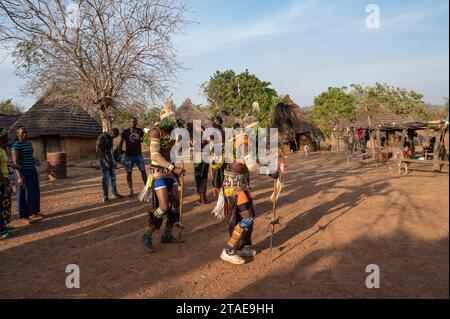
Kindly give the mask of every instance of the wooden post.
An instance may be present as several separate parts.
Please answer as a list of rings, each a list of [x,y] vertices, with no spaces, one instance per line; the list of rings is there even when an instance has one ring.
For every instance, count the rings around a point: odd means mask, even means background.
[[[349,142],[348,135],[344,135],[343,139],[345,146],[345,151],[347,158],[348,163],[348,167],[350,167],[350,159],[351,155],[350,146]]]
[[[374,137],[373,131],[369,129],[371,145],[372,153],[372,159],[375,160],[376,160],[376,149]]]
[[[408,137],[411,141],[410,145],[411,151],[411,153],[414,160],[415,158],[415,153],[414,136],[414,132],[416,132],[412,129],[409,129],[408,132]]]
[[[433,171],[441,171],[441,166],[439,163],[439,158],[441,147],[443,142],[443,138],[445,134],[446,129],[444,126],[439,132],[438,137],[437,135],[436,141],[433,152]]]
[[[404,129],[402,132],[399,144],[399,151],[400,149],[399,156],[399,174],[401,174],[401,167],[402,161],[400,161],[404,158],[403,153],[403,146],[405,142],[407,135],[407,129]]]
[[[376,132],[377,146],[377,153],[379,157],[378,160],[381,161],[383,160],[382,154],[381,137],[381,133],[379,128],[378,127]]]
[[[337,153],[339,153],[340,149],[339,143],[340,145],[340,138],[339,129],[340,129],[338,125],[337,132]]]

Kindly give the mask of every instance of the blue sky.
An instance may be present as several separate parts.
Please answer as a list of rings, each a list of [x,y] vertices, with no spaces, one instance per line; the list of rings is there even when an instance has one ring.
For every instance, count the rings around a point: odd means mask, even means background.
[[[279,94],[290,94],[300,106],[312,105],[314,97],[330,86],[342,86],[354,83],[372,84],[377,81],[416,90],[425,95],[425,101],[435,104],[443,104],[443,96],[449,97],[449,6],[447,0],[432,0],[424,1],[414,0],[382,1],[342,0],[338,1],[324,0],[188,0],[190,8],[187,18],[195,21],[174,38],[179,52],[179,59],[186,69],[179,72],[177,81],[172,88],[177,106],[186,98],[191,98],[197,104],[206,103],[199,87],[217,70],[234,69],[237,73],[247,69],[263,80],[270,81]],[[2,76],[0,80],[0,99],[11,97],[26,107],[30,107],[34,98],[18,96],[23,81],[14,77],[12,65],[7,58],[0,66]],[[380,29],[368,29],[365,24],[367,15],[366,6],[372,3],[380,7],[381,25]]]

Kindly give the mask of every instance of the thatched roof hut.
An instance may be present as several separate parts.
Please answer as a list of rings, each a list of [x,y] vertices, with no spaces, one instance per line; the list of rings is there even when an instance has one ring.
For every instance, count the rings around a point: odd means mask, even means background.
[[[309,134],[314,140],[319,139],[323,139],[324,136],[321,130],[315,125],[313,121],[302,108],[301,108],[291,99],[289,95],[287,95],[286,98],[290,107],[292,107],[297,119],[297,125],[295,128],[297,134]]]
[[[296,146],[291,145],[291,148],[302,151],[304,150],[304,146],[307,145],[310,151],[317,151],[319,147],[317,142],[324,139],[324,136],[322,132],[314,123],[307,113],[294,102],[288,94],[285,98],[288,105],[292,108],[297,120],[297,123],[295,127],[296,135]]]
[[[26,127],[29,138],[34,138],[47,135],[57,135],[63,137],[96,138],[102,132],[100,124],[87,113],[83,111],[74,109],[67,107],[59,107],[51,103],[46,103],[42,97],[10,127],[10,134],[15,134],[15,130],[20,126]]]
[[[87,113],[81,110],[69,107],[61,107],[49,101],[46,95],[38,100],[31,108],[14,122],[9,128],[9,136],[13,139],[16,135],[16,130],[19,126],[23,126],[27,129],[28,137],[32,141],[35,151],[35,156],[42,159],[46,157],[46,152],[62,151],[66,151],[69,158],[81,158],[95,153],[95,142],[98,136],[102,131],[99,123]]]
[[[377,111],[372,114],[371,119],[372,128],[384,125],[389,125],[407,122],[412,122],[412,119],[402,117],[394,113],[387,108],[382,106]],[[354,119],[350,121],[343,122],[340,126],[340,128],[369,128],[368,118],[368,114],[365,110],[363,106],[359,105],[357,108],[356,114]]]
[[[0,115],[0,127],[8,130],[12,124],[13,124],[20,118],[22,114],[15,115],[1,114]]]
[[[211,125],[210,122],[209,118],[206,111],[200,109],[194,105],[190,99],[186,99],[179,108],[175,112],[177,117],[185,121],[185,123],[193,123],[194,120],[201,120],[204,127],[207,127]]]

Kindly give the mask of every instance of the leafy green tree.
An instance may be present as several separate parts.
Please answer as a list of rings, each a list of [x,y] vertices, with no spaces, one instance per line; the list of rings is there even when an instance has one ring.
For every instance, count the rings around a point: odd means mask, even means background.
[[[22,110],[20,106],[19,106],[15,103],[13,103],[11,98],[6,100],[0,101],[0,114],[9,115],[18,115],[22,114]]]
[[[233,116],[237,118],[242,118],[252,110],[252,106],[254,102],[258,102],[259,106],[259,110],[256,115],[260,121],[262,125],[270,124],[273,116],[274,107],[280,100],[277,93],[271,86],[270,82],[260,80],[256,75],[250,74],[248,70],[237,75],[233,70],[227,70],[223,72],[217,71],[207,82],[202,85],[202,89],[208,100],[210,109],[214,112],[221,111],[228,116]]]
[[[406,118],[409,117],[418,120],[427,120],[429,117],[429,108],[423,100],[423,95],[412,90],[407,90],[403,88],[395,87],[377,83],[375,88],[380,98],[380,101],[390,110],[396,114]]]
[[[314,121],[323,132],[325,136],[330,137],[333,132],[338,142],[337,149],[339,152],[339,130],[334,131],[334,128],[339,126],[343,121],[354,117],[356,110],[356,99],[354,95],[348,92],[346,87],[338,88],[330,87],[327,91],[323,92],[314,99],[314,106],[311,111],[311,115]]]
[[[373,86],[364,86],[352,84],[353,92],[357,98],[360,104],[364,108],[368,115],[369,126],[372,126],[372,116],[380,107],[384,106],[392,112],[405,118],[412,118],[418,120],[425,120],[429,119],[429,108],[423,100],[423,95],[411,90],[410,91],[403,88],[395,87],[384,84],[377,83]]]
[[[156,107],[154,106],[147,109],[140,119],[140,120],[143,124],[143,126],[149,126],[154,125],[157,121],[159,117],[161,111],[161,107]]]

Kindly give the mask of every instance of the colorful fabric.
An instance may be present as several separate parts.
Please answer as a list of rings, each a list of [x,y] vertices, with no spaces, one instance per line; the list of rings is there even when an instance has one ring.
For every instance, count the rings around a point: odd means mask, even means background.
[[[240,224],[237,224],[230,236],[230,238],[226,246],[226,250],[229,252],[234,252],[238,246],[241,239],[243,232],[244,234],[244,229],[242,228]]]
[[[228,229],[231,237],[226,246],[227,251],[231,252],[242,249],[246,245],[251,245],[252,241],[251,238],[253,230],[253,222],[255,215],[252,198],[248,188],[248,175],[231,172],[226,170],[224,174],[224,181],[222,189],[224,196],[224,215],[229,217]]]
[[[254,207],[252,198],[248,190],[244,190],[246,191],[241,191],[237,194],[227,199],[228,210],[230,211],[229,215],[229,219],[228,230],[231,237],[237,226],[241,227],[244,230],[238,243],[235,249],[239,250],[248,245],[252,245],[253,222],[255,215]]]
[[[24,169],[20,168],[19,170],[23,180],[23,186],[19,186],[17,180],[18,178],[16,174],[16,189],[18,202],[19,218],[26,218],[33,214],[40,213],[40,195],[39,176],[36,168],[30,169]]]
[[[111,191],[113,195],[117,194],[116,179],[116,172],[115,174],[116,167],[114,161],[110,161],[110,167],[107,167],[104,160],[100,159],[99,160],[99,165],[101,170],[102,176],[102,190],[103,196],[104,198],[108,198],[108,194],[109,184],[111,184]]]
[[[176,179],[172,177],[173,178],[158,178],[154,180],[153,184],[154,190],[165,188],[171,189],[173,186],[177,186],[178,185]]]
[[[140,171],[146,170],[145,169],[145,162],[143,157],[142,154],[140,155],[131,156],[129,155],[125,155],[124,161],[125,167],[127,173],[131,173],[134,166],[136,165]]]
[[[31,142],[28,141],[22,142],[18,140],[12,144],[12,149],[18,151],[19,153],[19,157],[18,164],[21,169],[26,169],[26,170],[35,168],[35,161],[33,156],[34,150]]]
[[[0,172],[5,178],[9,178],[8,159],[8,157],[5,150],[2,148],[0,148]]]
[[[247,184],[248,179],[246,174],[241,174],[228,171],[224,171],[224,177],[223,188],[225,197],[230,197],[244,190],[248,190],[248,182]]]
[[[1,184],[0,185],[0,233],[5,231],[6,230],[6,226],[10,223],[11,219],[11,207],[12,199],[11,201],[12,193],[12,189],[10,185],[9,180],[5,180],[5,182]]]

